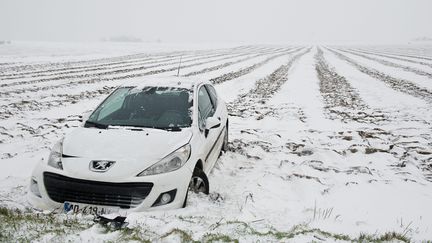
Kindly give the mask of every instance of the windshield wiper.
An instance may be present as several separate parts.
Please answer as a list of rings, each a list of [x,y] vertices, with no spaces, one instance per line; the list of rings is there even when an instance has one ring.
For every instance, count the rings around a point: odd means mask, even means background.
[[[125,129],[131,130],[134,131],[141,131],[145,128],[153,129],[157,129],[169,131],[180,131],[182,130],[181,127],[175,126],[177,127],[157,127],[153,126],[137,125],[116,124],[111,124],[105,125],[107,124],[101,124],[96,122],[90,121],[86,121],[84,127],[93,127],[101,129],[115,129],[121,127]]]
[[[87,120],[84,125],[84,127],[89,128],[89,127],[93,127],[101,129],[107,129],[108,127],[108,125],[95,122],[91,121],[89,121]]]
[[[160,127],[144,125],[131,125],[121,124],[117,124],[115,125],[109,125],[108,128],[122,127],[129,130],[142,130],[143,128],[156,129],[164,130],[169,131],[180,131],[182,130],[181,127],[175,126],[177,127]]]
[[[108,125],[108,129],[119,129],[120,126],[123,129],[135,131],[143,131],[144,128],[155,128],[150,126],[136,125],[129,125],[121,124],[118,124],[114,125]]]
[[[160,129],[168,131],[180,131],[182,130],[180,126],[179,128],[178,126],[176,127],[155,127],[156,129]]]

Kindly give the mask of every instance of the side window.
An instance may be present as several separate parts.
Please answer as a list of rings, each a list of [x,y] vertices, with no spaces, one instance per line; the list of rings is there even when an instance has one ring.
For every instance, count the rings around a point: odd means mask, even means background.
[[[204,128],[205,122],[206,119],[214,114],[214,108],[210,97],[205,87],[203,86],[199,88],[198,95],[198,100],[199,118],[199,122],[200,128]]]
[[[210,85],[205,85],[212,101],[213,105],[216,111],[218,102],[217,98],[217,94],[216,91],[214,87]]]

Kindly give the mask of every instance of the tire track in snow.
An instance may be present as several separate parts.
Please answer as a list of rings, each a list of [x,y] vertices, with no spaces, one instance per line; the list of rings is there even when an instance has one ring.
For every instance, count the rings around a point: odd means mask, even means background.
[[[370,112],[369,108],[360,97],[357,91],[351,86],[346,78],[336,73],[332,67],[325,61],[322,50],[318,46],[318,50],[315,56],[315,67],[319,81],[320,92],[323,98],[325,104],[324,108],[328,111],[331,118],[335,117],[345,122],[350,121],[354,121],[364,123],[376,123],[385,120],[384,115],[380,112],[376,111],[374,112]]]
[[[379,71],[371,68],[366,67],[357,63],[357,62],[350,58],[338,52],[328,48],[327,49],[341,59],[347,62],[356,68],[360,71],[387,84],[393,89],[427,101],[428,103],[432,103],[432,91],[422,88],[407,80],[395,78]]]
[[[268,107],[265,102],[272,97],[288,79],[288,74],[290,69],[295,62],[302,56],[309,52],[312,48],[308,48],[308,49],[293,56],[289,58],[288,62],[282,65],[269,75],[255,82],[255,87],[248,92],[240,95],[236,100],[227,104],[227,107],[230,115],[233,116],[246,117],[255,116],[257,120],[263,119],[265,115],[266,116],[274,113],[272,107]]]
[[[402,70],[414,73],[418,75],[425,76],[432,79],[432,73],[427,72],[411,67],[403,65],[385,60],[377,58],[371,57],[370,56],[354,52],[354,51],[338,49],[340,51],[352,54],[370,60],[377,62],[386,66],[402,69]]]
[[[304,48],[300,48],[290,52],[287,52],[275,55],[264,60],[260,62],[247,67],[241,69],[237,71],[230,72],[214,78],[210,79],[210,81],[214,84],[218,84],[237,78],[252,72],[254,70],[258,68],[263,66],[269,62],[279,57],[296,52]]]

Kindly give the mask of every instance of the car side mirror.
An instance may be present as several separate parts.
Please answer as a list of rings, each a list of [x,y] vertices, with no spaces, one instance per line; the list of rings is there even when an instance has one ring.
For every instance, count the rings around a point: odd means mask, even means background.
[[[214,117],[209,117],[206,119],[205,134],[206,138],[210,130],[216,128],[220,127],[221,123],[220,120]]]

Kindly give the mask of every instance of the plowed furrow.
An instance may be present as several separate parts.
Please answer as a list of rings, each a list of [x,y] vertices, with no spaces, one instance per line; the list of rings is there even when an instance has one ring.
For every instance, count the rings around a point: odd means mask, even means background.
[[[385,60],[358,53],[353,51],[337,49],[340,51],[352,54],[369,60],[377,62],[386,66],[397,68],[423,76],[425,76],[432,79],[432,73],[427,72],[411,67],[392,62]]]
[[[197,51],[180,51],[164,53],[146,54],[137,54],[114,57],[95,59],[83,61],[62,62],[58,63],[27,64],[22,64],[18,66],[11,67],[5,70],[2,70],[3,74],[0,77],[5,76],[12,75],[27,75],[48,72],[63,71],[72,70],[89,67],[99,67],[131,63],[150,58],[157,59],[162,59],[170,56],[172,57],[184,55],[189,55],[197,57],[200,56],[211,55],[224,53],[228,54],[233,52],[234,48],[232,49],[213,50]],[[3,73],[6,71],[13,72],[11,73]]]
[[[115,68],[124,68],[136,65],[140,65],[149,64],[167,61],[178,59],[178,56],[167,56],[162,58],[152,58],[140,59],[136,61],[115,62],[107,64],[94,65],[65,68],[60,69],[48,70],[37,71],[24,73],[16,73],[2,76],[0,80],[8,80],[28,78],[46,77],[50,77],[54,76],[72,74],[76,73],[91,72],[103,70],[109,70]]]
[[[391,88],[398,91],[424,100],[432,104],[432,92],[424,88],[422,88],[407,80],[395,78],[388,75],[377,70],[370,68],[364,66],[359,64],[352,59],[334,50],[327,49],[341,59],[347,62],[356,68],[361,72],[366,74],[387,84]]]
[[[227,105],[230,115],[244,117],[248,117],[253,116],[257,119],[261,119],[265,116],[274,113],[273,108],[266,105],[266,101],[272,97],[288,79],[288,73],[294,62],[295,62],[302,56],[309,52],[310,48],[289,58],[288,62],[286,64],[282,65],[269,75],[259,80],[255,83],[255,87],[248,92],[239,96],[235,101],[231,102]]]
[[[191,72],[184,75],[183,76],[187,77],[191,76],[195,76],[201,74],[210,72],[222,69],[223,68],[239,63],[243,62],[262,56],[270,54],[275,52],[276,51],[272,51],[270,52],[265,52],[251,56],[246,57],[238,60],[228,62],[218,65],[212,67],[208,67],[200,70],[198,71]]]
[[[72,77],[65,77],[60,79],[68,82],[65,83],[47,86],[34,86],[17,89],[9,90],[4,92],[0,92],[0,97],[6,97],[12,94],[20,94],[28,92],[34,92],[59,88],[75,86],[80,85],[108,81],[125,79],[145,76],[158,74],[171,71],[177,70],[177,63],[176,61],[172,67],[166,68],[158,69],[140,73],[135,71],[143,71],[151,67],[144,67],[136,68],[125,70],[119,70],[106,72],[101,74],[91,75],[76,75]],[[182,65],[182,68],[186,68],[210,63],[222,60],[227,59],[227,57],[221,57],[223,58],[214,59],[206,61],[199,62],[192,62],[197,60],[193,60],[187,61],[193,63],[186,65]],[[54,80],[50,79],[48,80],[44,79],[42,80],[34,81],[30,83],[24,83],[27,84],[33,84],[50,81]],[[68,81],[68,80],[72,78],[76,79],[81,78],[81,80],[77,81]],[[116,74],[123,74],[119,76],[107,77],[105,76],[109,75],[114,75]],[[54,79],[57,81],[58,79]]]
[[[143,59],[157,56],[159,55],[137,54],[128,55],[116,57],[112,57],[95,59],[83,61],[58,62],[52,63],[22,64],[10,67],[2,71],[1,77],[2,76],[21,74],[28,74],[53,71],[61,71],[66,70],[70,68],[81,68],[86,66],[99,65],[104,65],[114,63],[122,63],[136,60],[137,59]],[[161,55],[162,57],[167,55]]]
[[[432,63],[430,63],[419,61],[414,60],[406,58],[399,57],[394,55],[383,54],[375,52],[366,51],[359,49],[348,49],[352,51],[353,51],[370,55],[378,56],[383,57],[390,58],[396,60],[398,60],[411,63],[418,64],[430,67],[432,68]]]
[[[252,72],[254,70],[258,68],[263,66],[269,62],[277,58],[294,52],[300,50],[298,49],[295,50],[287,53],[283,53],[272,56],[260,62],[244,68],[240,69],[240,70],[224,74],[215,78],[210,79],[210,82],[217,84],[225,82],[234,79]]]
[[[378,51],[379,53],[389,55],[403,57],[407,57],[417,59],[423,60],[432,61],[432,57],[426,56],[421,56],[417,55],[410,53],[412,54],[406,53],[400,53],[389,51]],[[373,48],[371,51],[375,51]]]
[[[16,118],[21,117],[22,112],[35,111],[42,111],[57,107],[73,104],[87,100],[94,99],[99,97],[103,95],[107,95],[115,89],[115,86],[105,86],[101,88],[91,91],[83,91],[78,94],[60,94],[50,95],[53,99],[49,101],[27,100],[23,100],[5,105],[0,106],[0,119]]]
[[[315,57],[316,62],[315,67],[319,81],[320,92],[323,98],[325,104],[324,109],[327,111],[330,118],[337,118],[345,122],[350,121],[355,121],[365,123],[375,123],[384,120],[385,118],[383,114],[379,112],[368,112],[369,108],[360,97],[358,93],[350,84],[346,78],[335,72],[333,68],[328,65],[324,58],[322,49],[319,47]]]
[[[148,69],[158,67],[172,65],[178,63],[178,60],[154,65],[144,66],[140,65],[140,66],[121,69],[111,70],[106,71],[102,72],[90,73],[81,73],[73,75],[69,75],[57,76],[46,78],[31,80],[20,81],[11,83],[0,84],[0,87],[8,87],[20,85],[33,84],[61,80],[76,79],[92,77],[97,77],[125,73],[145,70]],[[202,57],[197,57],[189,59],[184,61],[184,63],[189,63],[197,61],[204,59],[216,58],[221,56],[226,58],[231,58],[234,56],[226,57],[226,54],[218,54],[210,56]]]

